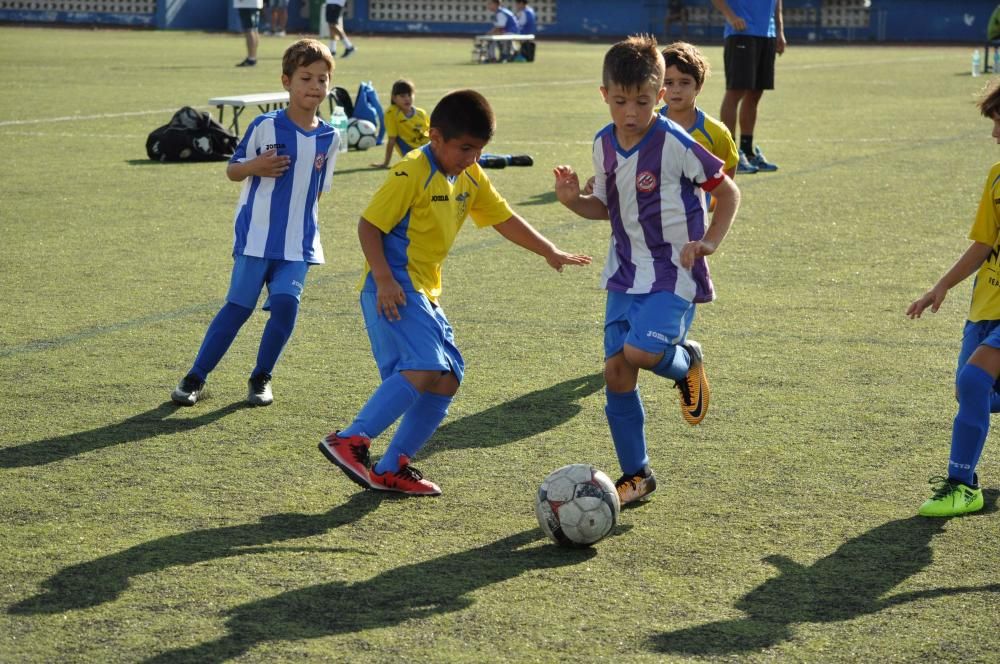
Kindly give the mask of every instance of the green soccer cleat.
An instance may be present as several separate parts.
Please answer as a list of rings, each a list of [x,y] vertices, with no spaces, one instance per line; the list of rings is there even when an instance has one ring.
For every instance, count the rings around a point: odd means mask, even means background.
[[[984,505],[982,490],[978,484],[978,476],[974,476],[974,486],[969,486],[956,480],[940,476],[931,477],[929,481],[934,487],[934,495],[919,506],[918,515],[929,517],[949,517],[976,512],[982,509]]]

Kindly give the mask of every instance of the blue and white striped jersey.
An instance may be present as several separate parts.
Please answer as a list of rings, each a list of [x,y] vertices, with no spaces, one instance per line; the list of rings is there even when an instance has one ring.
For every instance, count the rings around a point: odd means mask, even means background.
[[[698,259],[691,270],[680,267],[680,251],[687,242],[701,239],[705,234],[707,214],[703,191],[710,191],[724,179],[723,162],[706,150],[678,125],[660,115],[638,145],[626,151],[619,148],[612,123],[597,133],[593,146],[593,161],[595,172],[594,195],[607,205],[612,233],[607,261],[602,274],[602,286],[608,290],[630,293],[671,292],[688,301],[699,303],[712,301],[714,290],[704,256]]]
[[[318,194],[330,190],[340,136],[335,128],[321,119],[316,129],[306,132],[293,123],[282,109],[257,116],[251,123],[230,162],[245,162],[275,147],[278,154],[291,156],[290,168],[279,178],[251,176],[244,181],[235,215],[235,237],[233,254],[317,264],[324,262],[318,223]]]

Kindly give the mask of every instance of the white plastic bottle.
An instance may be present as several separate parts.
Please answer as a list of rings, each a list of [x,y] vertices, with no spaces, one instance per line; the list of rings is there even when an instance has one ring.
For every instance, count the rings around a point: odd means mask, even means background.
[[[331,123],[338,131],[340,138],[338,152],[342,153],[348,151],[348,141],[347,136],[348,120],[347,116],[342,107],[337,105],[331,116]]]
[[[972,54],[971,69],[971,75],[974,77],[979,75],[980,73],[981,58],[980,53],[977,48]]]

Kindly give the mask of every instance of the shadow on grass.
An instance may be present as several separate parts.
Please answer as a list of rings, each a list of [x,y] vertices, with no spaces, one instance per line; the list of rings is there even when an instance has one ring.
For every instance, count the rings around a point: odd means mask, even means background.
[[[388,570],[370,579],[349,584],[334,582],[298,589],[230,609],[226,623],[228,634],[218,639],[191,647],[168,651],[144,661],[151,663],[193,663],[219,662],[240,656],[261,642],[278,640],[293,641],[388,627],[465,609],[474,603],[473,593],[482,588],[514,578],[525,572],[579,564],[597,555],[594,549],[565,549],[554,545],[523,548],[542,538],[540,529],[534,528],[474,549]]]
[[[738,655],[774,646],[792,637],[791,626],[796,623],[819,623],[845,621],[913,601],[967,593],[1000,592],[1000,584],[942,588],[888,595],[895,587],[930,564],[932,560],[931,540],[942,531],[949,520],[914,517],[889,522],[848,541],[831,554],[806,567],[782,555],[772,555],[763,559],[777,569],[778,574],[751,591],[734,605],[746,614],[745,618],[711,623],[657,635],[651,639],[650,648],[656,652],[706,656]],[[970,518],[997,511],[998,490],[985,490],[986,507],[979,513],[961,518]]]
[[[517,203],[517,207],[549,204],[558,201],[554,191],[546,191],[534,195],[530,198]]]
[[[545,432],[569,420],[582,410],[579,401],[604,387],[603,373],[598,373],[568,380],[521,396],[488,409],[445,424],[439,428],[419,456],[425,458],[444,450],[497,447]]]
[[[366,491],[355,494],[346,502],[322,514],[308,515],[295,513],[268,515],[256,523],[202,530],[164,537],[94,560],[65,568],[44,582],[45,591],[11,606],[7,613],[17,615],[54,614],[76,609],[90,608],[113,600],[128,588],[133,577],[170,568],[230,557],[277,551],[302,550],[289,547],[274,548],[266,546],[284,541],[320,535],[338,527],[355,522],[376,509],[381,501],[381,494]],[[324,549],[324,551],[343,551],[358,555],[358,551],[343,549]]]
[[[189,418],[166,419],[181,407],[168,400],[155,408],[114,424],[86,431],[34,441],[13,447],[0,449],[0,468],[9,468],[45,465],[91,451],[150,438],[155,436],[183,432],[209,424],[239,410],[251,407],[245,402],[234,402],[224,407]]]

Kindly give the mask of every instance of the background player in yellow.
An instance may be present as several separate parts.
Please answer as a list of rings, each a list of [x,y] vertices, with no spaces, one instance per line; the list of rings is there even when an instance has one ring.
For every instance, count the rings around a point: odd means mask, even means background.
[[[391,91],[391,103],[385,113],[386,143],[384,161],[372,163],[374,167],[388,168],[392,158],[393,151],[398,149],[400,156],[404,156],[412,150],[421,147],[429,142],[429,116],[425,110],[414,106],[415,88],[411,80],[401,79],[394,82]]]

